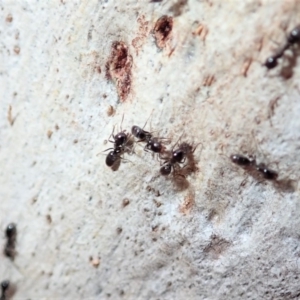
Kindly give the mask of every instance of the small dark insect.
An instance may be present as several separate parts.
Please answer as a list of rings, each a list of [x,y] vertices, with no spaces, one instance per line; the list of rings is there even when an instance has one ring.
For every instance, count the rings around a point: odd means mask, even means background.
[[[112,132],[109,138],[112,137],[113,139],[113,141],[109,139],[109,143],[110,142],[114,144],[114,149],[122,147],[124,148],[125,146],[128,142],[130,138],[130,134],[125,132],[127,131],[126,130],[122,130],[122,126],[124,118],[124,114],[123,114],[121,123],[120,127],[121,131],[118,133],[114,135],[114,133],[115,127],[114,127]]]
[[[179,164],[180,164],[184,163],[188,158],[188,164],[190,163],[194,164],[195,162],[193,157],[193,153],[197,147],[198,146],[194,147],[188,143],[184,142],[180,144],[176,150],[172,150],[171,153],[171,157],[165,161],[163,165],[160,169],[160,171],[161,175],[166,176],[168,176],[171,172],[173,168],[174,174],[175,174],[177,169],[179,169]]]
[[[248,158],[242,155],[236,154],[230,156],[231,161],[236,164],[243,167],[246,167],[255,165],[255,159],[253,158]]]
[[[277,53],[273,55],[268,58],[267,59],[263,65],[268,69],[272,69],[274,68],[278,65],[278,61],[277,60],[283,56],[286,50],[292,47],[292,45],[299,44],[300,42],[300,25],[298,25],[292,30],[287,38],[287,40],[285,44]]]
[[[134,125],[131,130],[132,133],[135,137],[139,139],[137,142],[145,142],[146,144],[144,148],[145,151],[151,151],[155,153],[158,153],[160,157],[165,151],[165,147],[160,140],[163,139],[158,137],[153,137],[152,133],[146,131],[138,126]]]
[[[277,180],[278,176],[278,173],[275,171],[267,168],[265,164],[263,163],[261,163],[256,166],[257,171],[258,171],[263,175],[264,179],[269,180]]]
[[[6,293],[9,287],[10,283],[8,280],[5,280],[1,282],[1,293],[0,300],[6,300]]]
[[[15,248],[16,239],[17,231],[16,226],[14,223],[10,223],[7,227],[5,231],[5,233],[7,240],[4,250],[4,253],[5,255],[13,260],[15,256],[16,253]]]
[[[118,170],[122,157],[122,156],[125,152],[129,154],[135,153],[134,152],[134,148],[133,150],[134,142],[130,133],[126,133],[126,130],[122,130],[122,125],[124,117],[124,114],[122,118],[121,127],[120,125],[121,130],[120,132],[114,135],[114,127],[110,137],[114,138],[111,141],[109,138],[109,142],[113,143],[114,148],[109,148],[104,151],[112,150],[107,154],[106,159],[106,165],[112,169],[114,171]]]

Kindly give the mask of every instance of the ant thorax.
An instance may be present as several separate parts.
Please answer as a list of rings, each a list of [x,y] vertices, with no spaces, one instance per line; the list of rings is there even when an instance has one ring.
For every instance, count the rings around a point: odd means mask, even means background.
[[[300,41],[300,25],[298,25],[292,29],[288,34],[288,35],[275,52],[274,54],[268,57],[263,65],[269,70],[275,68],[278,64],[278,59],[282,58],[287,50],[291,49],[293,53],[293,55],[297,55],[294,53],[293,48],[295,46],[299,47]]]

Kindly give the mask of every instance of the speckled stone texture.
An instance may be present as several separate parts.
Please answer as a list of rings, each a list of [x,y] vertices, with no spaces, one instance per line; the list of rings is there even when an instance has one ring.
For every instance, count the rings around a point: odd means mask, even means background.
[[[300,205],[298,181],[300,173],[300,83],[299,46],[287,51],[274,70],[267,71],[262,63],[285,43],[287,34],[299,23],[300,3],[296,1],[245,0],[241,1],[190,0],[162,1],[20,1],[2,0],[0,4],[0,94],[1,98],[0,137],[0,200],[1,250],[5,245],[4,229],[11,221],[17,224],[16,256],[14,262],[0,253],[0,280],[10,279],[12,299],[198,299],[300,299]],[[163,138],[167,148],[176,147],[176,141],[186,141],[198,145],[194,153],[198,169],[186,177],[186,186],[180,186],[174,177],[164,178],[159,172],[161,161],[158,156],[145,151],[143,142],[135,143],[134,154],[125,154],[116,172],[105,165],[106,149],[114,147],[108,140],[113,130],[130,132],[132,125],[145,126],[145,130]],[[254,157],[279,173],[278,181],[267,181],[254,169],[244,169],[230,162],[229,156],[236,153]]]

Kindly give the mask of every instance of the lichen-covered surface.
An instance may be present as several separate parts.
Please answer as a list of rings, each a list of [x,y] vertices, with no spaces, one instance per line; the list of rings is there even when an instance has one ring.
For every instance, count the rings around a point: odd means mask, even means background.
[[[195,1],[73,1],[0,1],[1,64],[0,69],[1,116],[0,121],[0,200],[1,250],[5,247],[4,231],[8,223],[15,222],[17,226],[16,256],[13,262],[1,253],[0,280],[9,279],[14,286],[13,299],[300,299],[300,205],[298,181],[300,173],[300,121],[299,50],[287,51],[276,68],[268,72],[261,64],[284,43],[288,34],[299,23],[300,5],[295,1]],[[115,133],[119,130],[123,116],[122,128],[130,132],[132,125],[143,126],[148,119],[145,129],[164,138],[169,149],[179,140],[199,144],[194,153],[199,169],[187,177],[188,186],[181,187],[159,174],[160,159],[143,150],[143,143],[136,143],[134,155],[125,154],[118,171],[113,171],[105,165],[106,149],[114,146],[107,141],[115,125]],[[279,173],[277,182],[268,181],[232,163],[228,157],[235,153],[251,155]],[[288,190],[281,182],[291,182]]]

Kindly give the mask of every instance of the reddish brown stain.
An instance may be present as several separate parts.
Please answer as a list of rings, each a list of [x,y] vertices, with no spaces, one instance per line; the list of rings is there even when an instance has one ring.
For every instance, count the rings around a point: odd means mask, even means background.
[[[195,203],[195,197],[194,193],[190,192],[184,199],[184,201],[182,205],[180,207],[180,212],[184,214],[185,215],[189,214],[193,207],[194,207]]]
[[[208,33],[209,32],[208,27],[203,24],[198,24],[198,26],[196,28],[192,33],[194,36],[199,36],[203,41],[204,43],[206,38],[206,37]]]
[[[252,63],[252,58],[247,58],[249,59],[246,59],[243,65],[241,73],[244,77],[247,77],[248,73],[248,71]]]
[[[131,70],[132,66],[132,57],[129,53],[128,47],[125,43],[120,41],[117,41],[112,44],[110,56],[106,64],[106,78],[115,82],[118,92],[121,101],[125,101],[127,98],[131,90],[131,84],[132,74]]]
[[[13,18],[11,14],[8,14],[6,18],[6,22],[11,23],[13,20]]]
[[[214,75],[209,75],[205,77],[203,81],[203,86],[210,86],[216,81]]]
[[[156,42],[158,48],[163,49],[166,45],[167,41],[170,39],[172,30],[173,28],[173,18],[165,15],[158,19],[155,25],[153,30],[153,34],[155,38]]]
[[[15,46],[14,49],[14,53],[17,55],[19,55],[20,51],[20,47],[19,46]]]
[[[150,22],[146,21],[145,16],[141,15],[137,20],[139,26],[137,34],[137,37],[132,40],[132,45],[136,51],[137,56],[139,52],[139,51],[142,47],[148,35],[149,31],[149,23]]]

